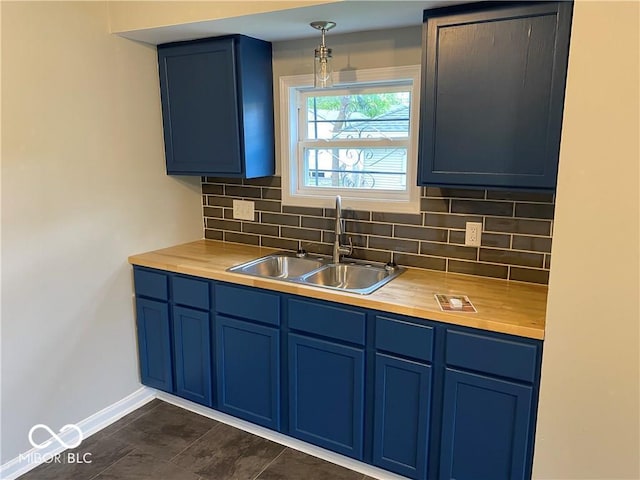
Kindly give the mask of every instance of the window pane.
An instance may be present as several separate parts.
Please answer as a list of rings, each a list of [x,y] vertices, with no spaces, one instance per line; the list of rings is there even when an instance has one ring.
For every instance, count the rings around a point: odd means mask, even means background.
[[[409,134],[410,95],[409,91],[382,93],[356,94],[334,96],[320,96],[308,97],[307,104],[307,139],[322,139],[326,140],[352,138],[407,138]]]
[[[407,148],[327,148],[325,149],[305,149],[304,182],[304,187],[346,188],[375,190],[392,190],[407,191]]]

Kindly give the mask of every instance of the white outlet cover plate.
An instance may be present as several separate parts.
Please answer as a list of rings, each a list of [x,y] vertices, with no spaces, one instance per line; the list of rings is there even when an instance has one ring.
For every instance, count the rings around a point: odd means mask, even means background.
[[[470,246],[481,246],[481,240],[483,224],[479,222],[466,222],[465,239],[465,245]]]
[[[254,207],[255,205],[253,201],[233,200],[233,218],[236,219],[254,221]]]

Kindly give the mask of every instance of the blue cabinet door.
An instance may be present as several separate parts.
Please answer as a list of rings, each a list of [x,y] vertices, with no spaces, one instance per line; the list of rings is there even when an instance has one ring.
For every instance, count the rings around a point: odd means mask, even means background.
[[[530,434],[532,395],[532,387],[494,378],[447,368],[445,374],[444,399],[440,468],[440,480],[475,480],[480,479],[503,480],[521,480],[528,477],[528,445]]]
[[[279,333],[278,329],[255,324],[218,315],[216,319],[216,329],[218,409],[235,416],[276,430],[280,429],[280,362]]]
[[[363,459],[364,380],[364,350],[331,342],[289,333],[289,407],[290,435],[320,446],[357,459]]]
[[[182,307],[173,306],[174,344],[176,380],[176,394],[185,398],[208,406],[212,406],[211,343],[211,330],[209,313]]]
[[[167,303],[141,298],[136,299],[138,342],[141,382],[148,386],[169,392],[173,392],[172,356],[171,333],[169,314],[169,308]]]
[[[423,80],[419,164],[419,183],[423,185],[446,185],[538,189],[555,189],[561,133],[572,7],[572,2],[523,2],[518,6],[490,3],[425,11],[423,55]]]
[[[422,479],[426,478],[427,464],[428,437],[430,418],[432,367],[427,365],[378,353],[376,357],[375,369],[375,406],[373,463],[378,466],[410,478]]]
[[[239,35],[232,35],[196,41],[158,45],[158,55],[167,173],[175,175],[215,175],[229,177],[254,177],[274,174],[273,108],[271,43]]]

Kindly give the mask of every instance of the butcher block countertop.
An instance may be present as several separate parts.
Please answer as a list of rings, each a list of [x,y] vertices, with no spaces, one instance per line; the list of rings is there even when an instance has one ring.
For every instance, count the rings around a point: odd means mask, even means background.
[[[510,334],[536,339],[544,339],[547,286],[411,268],[370,295],[361,295],[227,272],[228,268],[277,251],[273,249],[209,240],[200,240],[150,252],[129,256],[129,263],[140,266],[287,293],[457,325]],[[466,295],[477,309],[477,313],[442,312],[433,294]]]

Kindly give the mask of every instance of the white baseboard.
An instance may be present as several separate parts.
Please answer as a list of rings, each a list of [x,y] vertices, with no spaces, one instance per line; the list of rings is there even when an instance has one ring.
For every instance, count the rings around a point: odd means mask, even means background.
[[[406,477],[400,476],[353,459],[307,443],[195,403],[176,396],[147,387],[142,387],[130,395],[77,423],[85,438],[90,436],[115,422],[124,416],[156,398],[193,412],[302,452],[344,467],[361,473],[373,478],[384,480],[407,480]],[[25,461],[34,453],[39,453],[42,458],[49,458],[63,452],[66,449],[57,442],[53,442],[50,446],[43,449],[32,449],[0,466],[0,480],[13,480],[36,467],[41,463]],[[70,442],[74,440],[73,433],[59,435],[64,440]]]
[[[124,398],[92,415],[76,423],[81,430],[85,439],[154,399],[157,394],[156,390],[146,387],[142,387]],[[41,462],[32,462],[37,453],[39,458],[50,458],[63,452],[66,448],[55,441],[51,445],[42,449],[33,448],[0,466],[0,479],[7,480],[13,480],[38,466]],[[75,441],[74,432],[69,431],[60,435],[61,439],[69,443]]]
[[[158,391],[157,398],[166,402],[234,427],[310,455],[381,480],[408,480],[407,478],[330,451],[304,442],[274,431],[237,418],[164,392]]]

